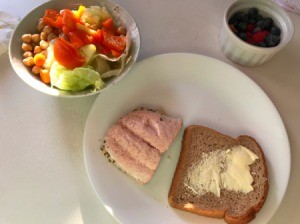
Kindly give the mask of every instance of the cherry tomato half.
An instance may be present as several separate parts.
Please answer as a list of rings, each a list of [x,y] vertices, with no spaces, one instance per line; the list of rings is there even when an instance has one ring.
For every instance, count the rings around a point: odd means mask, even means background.
[[[45,11],[45,15],[43,17],[43,22],[46,24],[56,28],[61,28],[62,26],[62,17],[58,11],[50,9],[46,9]]]
[[[106,47],[119,52],[123,52],[126,46],[126,37],[124,36],[116,36],[111,34],[104,31],[102,31],[103,33],[103,40],[102,44]]]
[[[54,46],[54,56],[57,61],[63,66],[69,69],[73,69],[77,67],[80,67],[84,65],[84,59],[80,54],[76,48],[69,42],[63,38],[57,38],[55,43]]]
[[[76,23],[77,21],[72,11],[68,9],[64,9],[64,11],[63,9],[61,13],[62,15],[62,22],[63,26],[67,26],[70,30],[72,30],[76,29]]]

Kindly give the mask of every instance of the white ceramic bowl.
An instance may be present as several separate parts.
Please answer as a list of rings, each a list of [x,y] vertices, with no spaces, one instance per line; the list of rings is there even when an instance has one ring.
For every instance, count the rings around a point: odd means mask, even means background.
[[[13,68],[20,78],[31,87],[43,93],[55,96],[64,97],[78,97],[92,95],[104,91],[111,86],[122,79],[128,72],[135,63],[137,59],[140,47],[140,35],[136,23],[129,13],[119,5],[109,0],[65,0],[63,1],[49,1],[37,7],[27,14],[21,21],[16,28],[11,38],[9,46],[9,57]],[[73,92],[71,91],[66,91],[51,87],[50,85],[45,84],[39,80],[39,78],[32,74],[31,70],[23,64],[23,52],[21,47],[22,43],[21,36],[26,33],[35,33],[37,28],[38,21],[44,14],[44,9],[55,9],[60,10],[65,8],[72,9],[77,9],[79,5],[90,6],[104,6],[109,10],[113,17],[122,23],[130,33],[131,39],[131,44],[129,54],[128,56],[129,60],[119,76],[113,78],[106,82],[105,88],[95,91],[91,89]]]
[[[251,66],[257,66],[262,64],[268,61],[285,46],[292,39],[294,32],[294,26],[288,14],[280,7],[274,3],[270,1],[256,0],[239,0],[228,6],[225,12],[222,26],[219,39],[220,41],[221,48],[227,57],[233,61],[238,63],[242,65]],[[228,24],[229,19],[235,12],[240,11],[246,11],[253,7],[258,8],[259,12],[264,17],[271,17],[276,25],[281,29],[281,40],[278,46],[272,47],[267,48],[259,47],[249,44],[237,37],[235,33],[231,30]]]

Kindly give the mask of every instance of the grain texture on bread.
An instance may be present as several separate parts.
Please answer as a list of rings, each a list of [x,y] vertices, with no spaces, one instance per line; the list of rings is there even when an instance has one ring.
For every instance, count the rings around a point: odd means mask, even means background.
[[[260,146],[252,137],[246,136],[240,136],[236,139],[206,127],[198,125],[193,125],[186,128],[183,136],[181,153],[178,162],[170,189],[168,199],[171,206],[178,209],[205,216],[219,218],[224,218],[227,223],[236,224],[240,224],[247,223],[254,219],[256,214],[262,207],[267,197],[268,189],[267,168],[263,152]],[[253,191],[246,193],[232,191],[225,189],[221,189],[221,194],[219,198],[213,194],[209,192],[201,195],[197,194],[187,187],[185,183],[190,167],[202,158],[202,153],[209,153],[215,150],[225,150],[237,145],[241,145],[247,148],[259,157],[250,167],[250,172],[253,178]]]

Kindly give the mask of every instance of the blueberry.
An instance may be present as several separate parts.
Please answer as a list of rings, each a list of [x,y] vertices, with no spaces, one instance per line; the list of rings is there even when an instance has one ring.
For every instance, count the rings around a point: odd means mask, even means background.
[[[280,39],[281,29],[275,25],[273,19],[269,17],[263,17],[260,13],[258,8],[253,7],[245,11],[238,11],[234,13],[228,22],[230,27],[237,36],[241,39],[247,42],[256,46],[263,47],[272,47],[276,46],[280,43]]]
[[[261,30],[263,29],[259,27],[255,27],[252,32],[253,34],[259,32],[263,31]]]
[[[258,9],[255,7],[253,7],[249,9],[248,14],[251,15],[257,15],[258,13]]]
[[[274,35],[270,33],[271,34],[268,34],[265,38],[265,43],[266,43],[268,47],[274,47],[278,45],[280,41],[280,37],[276,35]]]
[[[240,11],[239,11],[235,13],[234,12],[233,18],[234,18],[239,21],[243,21],[241,20],[245,17],[245,13]]]
[[[273,25],[273,19],[268,17],[269,18],[265,18],[264,21],[264,28],[269,30]]]
[[[256,22],[256,26],[261,28],[263,29],[267,29],[268,31],[273,24],[273,19],[271,18],[263,18],[265,19],[261,19]]]
[[[249,24],[256,24],[256,20],[255,17],[253,17],[249,16],[248,21]]]
[[[267,44],[264,42],[259,42],[261,43],[257,43],[256,46],[261,47],[267,47]]]
[[[238,23],[236,27],[239,32],[245,32],[247,29],[247,23],[243,22],[239,22],[241,23]]]
[[[232,17],[230,18],[228,23],[233,25],[236,26],[237,25],[239,21],[234,17]]]
[[[245,13],[241,20],[243,22],[248,23],[249,17],[247,16],[249,15]]]
[[[245,41],[247,40],[247,36],[246,33],[242,32],[241,32],[237,34],[239,38]]]
[[[257,24],[255,23],[263,18],[262,17],[260,14],[249,14],[248,12],[248,19],[249,23],[253,24]]]
[[[274,35],[280,36],[281,32],[280,28],[279,28],[275,25],[273,25],[270,29],[270,33]]]
[[[262,29],[263,29],[264,24],[264,20],[263,19],[259,19],[258,21],[257,19],[256,26],[258,27]]]
[[[256,21],[258,21],[264,18],[259,14],[253,16],[255,17]]]

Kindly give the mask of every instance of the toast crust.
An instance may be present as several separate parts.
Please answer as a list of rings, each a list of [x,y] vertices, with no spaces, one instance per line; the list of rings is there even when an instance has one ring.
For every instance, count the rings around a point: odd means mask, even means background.
[[[267,178],[268,174],[265,157],[261,148],[254,138],[244,135],[242,135],[237,138],[233,138],[210,128],[198,125],[191,125],[185,129],[184,135],[182,141],[182,148],[169,192],[168,199],[169,204],[174,208],[200,215],[217,218],[223,218],[227,223],[234,224],[241,224],[248,223],[255,218],[256,213],[260,211],[267,197],[269,187]],[[213,146],[221,141],[226,149],[236,145],[241,145],[247,148],[256,154],[260,158],[255,163],[250,166],[251,172],[259,170],[259,174],[253,174],[254,181],[253,186],[254,190],[246,194],[231,191],[224,189],[221,190],[221,197],[218,198],[211,193],[207,193],[201,196],[193,194],[193,192],[183,185],[184,178],[188,171],[188,167],[193,160],[189,157],[193,156],[200,159],[199,155],[206,150],[205,146]],[[233,211],[235,208],[231,202],[232,198],[239,198],[236,203],[240,203],[239,199],[246,205],[235,205],[242,208],[242,212]],[[201,131],[204,142],[199,143],[198,150],[197,149],[195,141],[196,140],[195,133],[199,131]],[[255,200],[251,198],[257,195],[257,193],[259,198]],[[207,201],[213,203],[212,207]]]

